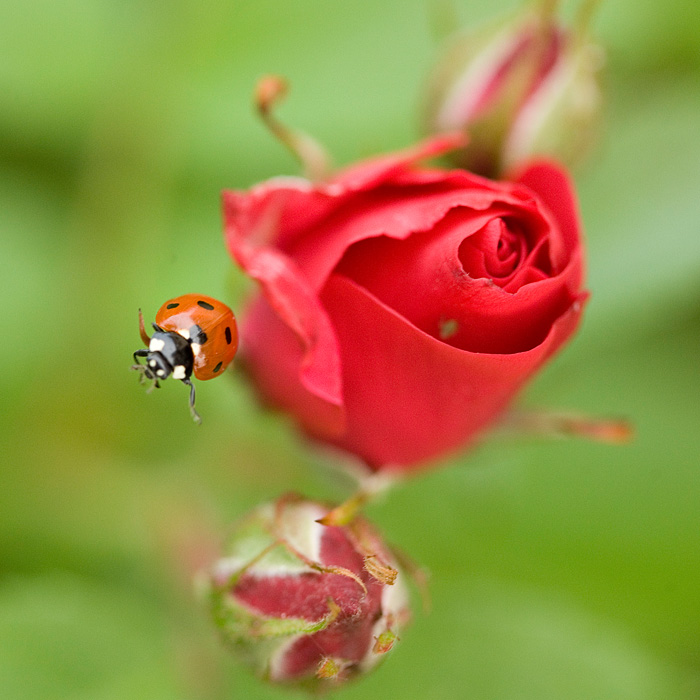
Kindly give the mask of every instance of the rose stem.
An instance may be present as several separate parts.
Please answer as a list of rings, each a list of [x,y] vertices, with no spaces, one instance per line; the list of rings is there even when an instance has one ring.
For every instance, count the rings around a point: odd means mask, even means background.
[[[368,475],[360,480],[357,490],[344,502],[330,511],[323,517],[318,520],[320,524],[328,526],[342,526],[352,522],[362,508],[379,494],[387,490],[398,481],[397,475],[379,471]]]

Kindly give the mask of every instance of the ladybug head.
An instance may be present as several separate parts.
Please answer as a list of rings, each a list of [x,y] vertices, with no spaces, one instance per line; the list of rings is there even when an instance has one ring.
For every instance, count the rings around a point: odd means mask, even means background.
[[[145,380],[151,380],[152,384],[148,389],[147,394],[154,388],[159,388],[159,381],[170,376],[181,381],[190,387],[189,403],[190,411],[195,422],[200,423],[201,419],[194,407],[195,401],[195,388],[190,379],[194,368],[194,350],[190,338],[178,332],[164,330],[155,323],[153,325],[155,332],[149,339],[144,327],[142,314],[139,310],[139,325],[141,338],[148,348],[140,349],[133,353],[135,363],[131,368],[140,372],[140,377],[142,384]],[[145,364],[141,365],[138,358],[145,358]]]
[[[193,371],[194,357],[190,342],[177,332],[157,330],[150,339],[144,372],[149,379],[164,379],[172,375],[176,379],[186,379],[190,377]]]

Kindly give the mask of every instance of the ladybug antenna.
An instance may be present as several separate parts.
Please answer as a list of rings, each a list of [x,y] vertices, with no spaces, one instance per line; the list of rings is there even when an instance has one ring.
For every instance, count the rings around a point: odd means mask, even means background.
[[[185,384],[188,385],[190,388],[189,404],[190,412],[195,423],[200,424],[202,420],[200,416],[195,409],[195,387],[189,378],[180,380]]]
[[[150,339],[146,332],[144,323],[143,316],[141,309],[139,309],[139,328],[140,336],[145,345],[148,347],[150,343]]]

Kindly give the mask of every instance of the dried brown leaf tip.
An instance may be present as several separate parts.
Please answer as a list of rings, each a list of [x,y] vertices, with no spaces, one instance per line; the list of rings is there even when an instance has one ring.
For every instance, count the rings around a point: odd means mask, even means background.
[[[391,585],[395,583],[399,571],[382,562],[377,555],[369,555],[364,558],[364,569],[374,578],[382,584]]]

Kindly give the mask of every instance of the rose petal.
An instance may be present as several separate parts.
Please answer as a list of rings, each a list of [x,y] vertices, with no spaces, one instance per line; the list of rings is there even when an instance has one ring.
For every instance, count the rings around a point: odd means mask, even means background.
[[[526,262],[528,257],[527,242],[526,237],[518,232],[511,232],[503,218],[493,218],[481,229],[473,235],[466,238],[459,246],[459,257],[466,273],[475,278],[491,278],[498,286],[505,288],[517,274],[527,268]]]
[[[342,406],[342,384],[337,343],[331,324],[317,297],[289,258],[279,251],[269,247],[256,247],[252,242],[260,228],[247,227],[235,208],[227,207],[226,211],[226,234],[230,249],[239,264],[249,276],[260,283],[264,295],[278,316],[294,333],[303,346],[304,356],[299,365],[300,380],[306,389],[320,399],[336,406]]]
[[[247,192],[226,190],[222,193],[225,231],[229,247],[237,240],[243,238],[253,247],[273,246],[283,251],[289,243],[294,241],[298,235],[315,225],[338,206],[337,198],[314,186],[304,178],[273,178],[257,185]]]
[[[241,351],[247,370],[264,402],[293,414],[316,435],[332,437],[343,432],[345,415],[342,401],[329,401],[324,387],[342,385],[342,377],[337,366],[337,356],[329,366],[321,359],[312,367],[318,374],[315,382],[310,382],[308,376],[308,354],[290,327],[271,307],[265,297],[258,297],[244,315],[241,324]],[[328,378],[322,375],[328,371]],[[337,339],[334,343],[337,352]]]
[[[439,156],[452,150],[465,147],[468,139],[462,131],[457,131],[430,137],[409,148],[393,153],[364,161],[340,171],[330,182],[331,187],[335,185],[341,187],[346,191],[356,191],[370,189],[391,179],[398,174],[407,170],[420,161]]]
[[[539,198],[552,215],[555,230],[559,232],[557,239],[553,241],[551,253],[555,266],[561,266],[573,251],[580,248],[582,235],[577,201],[573,187],[567,174],[560,166],[552,161],[538,161],[529,164],[518,172],[513,174],[513,179],[527,187],[537,194]],[[583,269],[576,283],[578,287],[582,282]]]
[[[384,468],[418,466],[422,461],[464,445],[504,409],[524,382],[574,331],[579,321],[583,298],[574,303],[553,325],[543,342],[530,350],[516,355],[482,354],[460,350],[421,332],[354,282],[338,275],[333,275],[322,293],[324,304],[334,319],[342,357],[345,398],[348,420],[346,433],[334,443],[363,457],[369,464]]]

